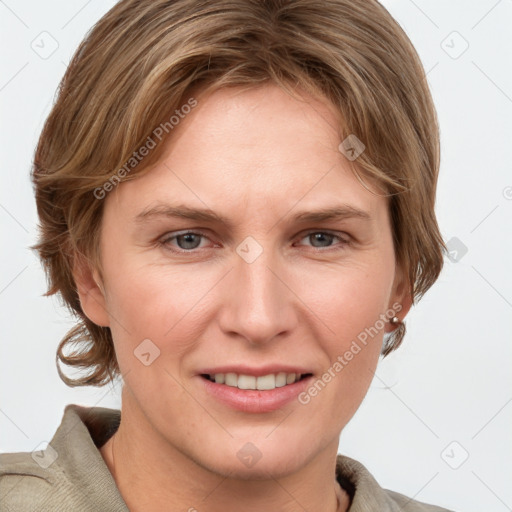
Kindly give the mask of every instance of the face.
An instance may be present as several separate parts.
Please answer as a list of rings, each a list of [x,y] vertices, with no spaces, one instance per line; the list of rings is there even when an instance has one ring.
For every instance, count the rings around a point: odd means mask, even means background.
[[[124,383],[123,415],[138,419],[164,450],[175,451],[210,471],[244,477],[269,474],[281,476],[295,471],[337,447],[339,434],[364,399],[378,361],[384,332],[391,329],[387,320],[400,310],[403,298],[395,261],[387,199],[366,189],[349,169],[346,157],[338,150],[337,117],[333,106],[304,94],[301,102],[274,85],[249,90],[223,89],[206,96],[196,95],[197,105],[175,128],[161,161],[144,176],[122,184],[106,198],[101,236],[104,295],[92,288],[81,304],[96,323],[110,326]]]

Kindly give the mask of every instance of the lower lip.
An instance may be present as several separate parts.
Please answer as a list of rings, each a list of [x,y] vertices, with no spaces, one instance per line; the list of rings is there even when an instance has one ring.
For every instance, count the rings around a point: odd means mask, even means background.
[[[306,389],[312,379],[312,375],[292,384],[270,390],[245,390],[213,382],[205,378],[198,376],[201,380],[207,393],[231,408],[241,411],[251,413],[260,413],[271,412],[281,408],[296,399],[298,395]]]

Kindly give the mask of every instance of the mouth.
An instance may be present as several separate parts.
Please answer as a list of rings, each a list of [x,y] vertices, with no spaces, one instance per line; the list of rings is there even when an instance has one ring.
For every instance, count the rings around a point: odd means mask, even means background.
[[[202,378],[211,382],[225,386],[235,388],[242,390],[249,390],[270,391],[279,388],[283,388],[294,384],[312,376],[312,373],[290,373],[284,372],[272,373],[258,376],[246,374],[240,374],[230,372],[226,373],[201,374]]]
[[[314,375],[307,367],[287,365],[278,363],[258,367],[241,364],[219,366],[202,369],[196,373],[197,381],[203,385],[199,388],[208,396],[224,406],[234,410],[246,413],[268,413],[298,403],[297,396],[310,385]]]

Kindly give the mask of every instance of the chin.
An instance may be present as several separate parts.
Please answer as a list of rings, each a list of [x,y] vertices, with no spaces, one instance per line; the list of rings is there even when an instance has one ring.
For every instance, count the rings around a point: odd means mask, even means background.
[[[291,455],[289,460],[283,459],[276,459],[273,457],[264,461],[263,457],[251,466],[246,466],[238,460],[226,460],[216,461],[209,464],[205,460],[195,461],[204,468],[211,472],[227,478],[245,481],[252,480],[256,480],[265,481],[271,479],[280,479],[288,476],[300,470],[303,464]]]
[[[192,458],[196,463],[208,471],[231,479],[250,480],[264,480],[284,478],[300,470],[314,458],[312,442],[307,443],[302,441],[289,439],[285,442],[281,439],[272,442],[270,439],[258,440],[245,437],[243,440],[239,438],[225,445],[218,445],[214,453],[204,450],[200,455],[196,452]]]

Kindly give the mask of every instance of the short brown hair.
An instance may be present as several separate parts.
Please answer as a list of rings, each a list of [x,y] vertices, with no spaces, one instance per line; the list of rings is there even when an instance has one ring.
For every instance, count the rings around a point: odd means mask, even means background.
[[[79,254],[101,272],[99,240],[103,203],[94,190],[104,190],[158,126],[185,102],[192,89],[212,90],[232,86],[255,87],[270,81],[290,91],[297,87],[330,100],[341,114],[340,141],[354,133],[367,148],[351,165],[354,171],[379,183],[388,196],[396,260],[405,273],[413,302],[419,300],[440,275],[445,247],[434,215],[435,193],[440,161],[437,117],[422,64],[407,35],[382,5],[375,0],[125,0],[118,3],[95,25],[78,48],[60,84],[58,96],[43,129],[36,150],[32,174],[40,223],[40,238],[34,248],[38,250],[48,277],[48,295],[59,293],[79,322],[62,340],[57,351],[57,365],[60,376],[68,385],[102,385],[119,373],[110,330],[92,323],[82,311],[73,275],[74,260]],[[134,180],[157,161],[164,144],[159,144],[138,164],[121,178]],[[405,330],[403,323],[387,340],[382,353],[386,355],[401,343]],[[63,374],[58,362],[87,371],[85,376],[72,379]],[[173,134],[169,128],[161,141]]]

